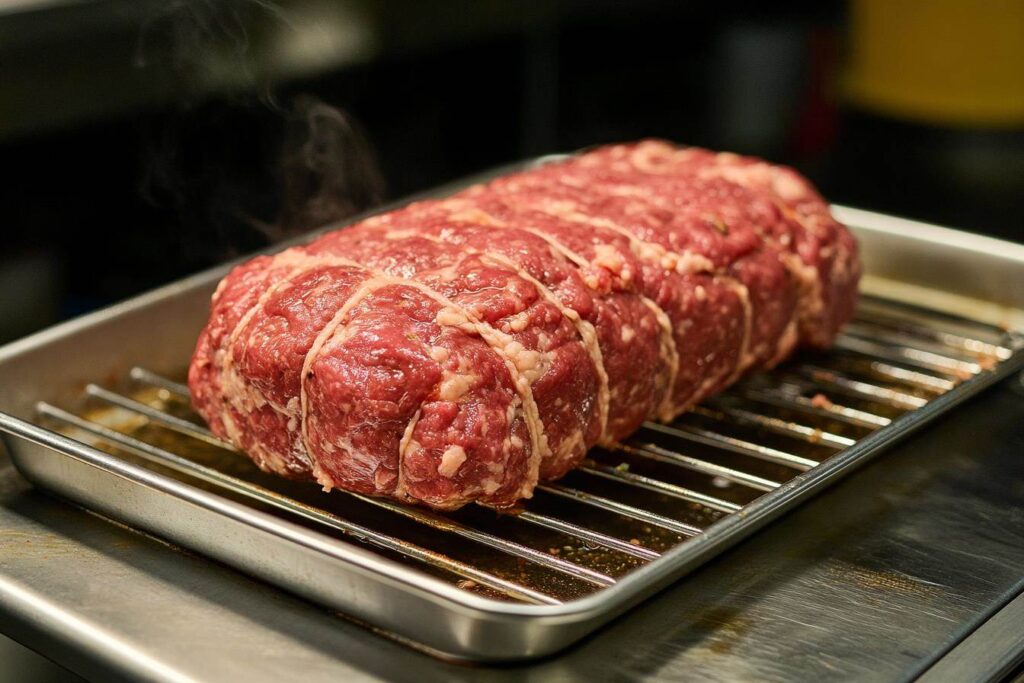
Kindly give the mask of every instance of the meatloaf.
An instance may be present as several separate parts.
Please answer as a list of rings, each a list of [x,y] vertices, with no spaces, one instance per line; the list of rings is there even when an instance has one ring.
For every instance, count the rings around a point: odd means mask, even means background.
[[[592,445],[620,442],[647,420],[668,421],[749,371],[778,364],[799,346],[825,347],[853,312],[861,269],[855,242],[808,181],[790,169],[735,155],[647,141],[600,148],[467,189],[452,197],[415,203],[324,235],[308,244],[246,262],[232,270],[213,294],[210,320],[199,338],[188,376],[194,404],[214,432],[251,457],[262,469],[336,488],[449,510],[471,502],[505,508],[530,495],[539,481],[559,478],[579,463]]]

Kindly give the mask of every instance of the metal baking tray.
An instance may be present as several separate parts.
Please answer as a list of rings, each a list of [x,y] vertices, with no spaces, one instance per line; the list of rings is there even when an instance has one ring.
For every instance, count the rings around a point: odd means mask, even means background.
[[[478,509],[445,516],[339,493],[327,495],[255,473],[243,458],[220,445],[182,408],[180,376],[206,315],[209,296],[228,266],[212,270],[0,348],[0,431],[14,464],[32,482],[102,514],[211,556],[417,646],[445,656],[477,660],[521,660],[556,652],[640,602],[968,397],[1024,366],[1024,299],[1024,246],[837,206],[836,215],[858,233],[867,268],[865,305],[835,353],[801,358],[773,373],[757,376],[667,428],[650,425],[622,451],[596,453],[584,471],[547,488],[518,515],[498,517]],[[636,539],[617,524],[595,529],[597,519],[627,519]]]

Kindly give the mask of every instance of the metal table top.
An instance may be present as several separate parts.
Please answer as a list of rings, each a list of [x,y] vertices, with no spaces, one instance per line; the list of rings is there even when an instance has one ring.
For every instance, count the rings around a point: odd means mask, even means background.
[[[909,680],[923,673],[962,640],[957,666],[985,664],[980,658],[962,657],[972,641],[963,639],[1024,590],[1024,385],[1018,376],[990,390],[684,580],[561,655],[527,666],[493,668],[465,666],[433,659],[222,566],[101,519],[28,488],[8,466],[0,463],[0,630],[90,678],[139,677],[161,680],[289,680],[301,671],[302,680],[595,680]],[[1024,632],[1024,610],[1006,610],[997,633]]]

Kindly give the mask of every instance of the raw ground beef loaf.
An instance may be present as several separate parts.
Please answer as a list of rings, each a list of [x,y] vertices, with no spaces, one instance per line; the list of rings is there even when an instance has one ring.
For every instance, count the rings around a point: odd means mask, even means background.
[[[316,479],[325,489],[339,488],[448,510],[473,501],[504,508],[530,496],[538,481],[561,477],[581,461],[591,445],[621,441],[648,419],[669,420],[752,369],[773,366],[801,345],[826,347],[853,311],[860,272],[856,243],[811,185],[794,171],[749,158],[649,141],[603,148],[470,188],[451,198],[414,203],[272,256],[260,256],[232,270],[214,293],[209,323],[200,336],[188,376],[195,406],[216,433],[249,455],[262,468],[288,477]]]

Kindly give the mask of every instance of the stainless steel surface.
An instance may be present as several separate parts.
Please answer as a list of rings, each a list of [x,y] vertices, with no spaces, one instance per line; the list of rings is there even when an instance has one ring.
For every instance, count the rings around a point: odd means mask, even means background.
[[[63,668],[28,648],[0,634],[0,683],[83,683],[84,679]]]
[[[920,677],[921,683],[941,683],[945,681],[974,681],[978,682],[1003,681],[1024,659],[1024,594],[1020,594],[978,628]]]
[[[870,381],[835,367],[798,363],[791,372],[861,404],[865,400],[901,415],[838,454],[838,434],[807,443],[808,432],[798,424],[771,422],[777,430],[795,432],[816,455],[802,465],[824,459],[822,464],[779,482],[729,468],[715,470],[714,477],[768,493],[755,500],[735,501],[600,462],[587,468],[578,477],[612,481],[616,487],[633,487],[701,504],[706,509],[738,513],[692,525],[703,532],[624,576],[613,576],[511,540],[420,512],[392,511],[414,516],[416,521],[453,532],[590,584],[607,588],[557,605],[520,605],[482,597],[395,561],[251,505],[168,476],[30,424],[37,399],[66,404],[83,384],[89,397],[138,408],[89,383],[101,377],[112,387],[140,363],[162,375],[179,369],[203,318],[181,302],[200,307],[220,272],[214,272],[100,315],[17,344],[3,352],[4,407],[16,415],[3,417],[2,428],[20,437],[7,440],[17,463],[32,479],[110,515],[174,539],[324,603],[451,654],[487,658],[517,658],[547,653],[566,645],[746,535],[942,411],[1020,366],[1019,353],[987,370],[975,361],[989,354],[976,350],[997,342],[1008,350],[1015,341],[971,323],[949,320],[951,330],[969,330],[958,338],[976,341],[976,349],[935,353],[926,342],[919,348],[870,339],[889,348],[921,352],[901,356],[907,367],[873,363],[871,372],[884,377]],[[715,442],[709,433],[730,439],[727,449],[771,461],[796,454],[703,428],[694,433]],[[675,467],[711,473],[707,463],[698,459],[680,460],[672,449],[641,444],[632,454],[650,460],[676,459]],[[927,372],[974,372],[979,373],[941,396],[936,386],[919,387],[921,377],[944,378]],[[1007,274],[1020,276],[1024,258],[1008,244],[992,250],[989,274],[998,272],[1013,255],[1018,269],[1007,268]],[[1022,293],[1011,290],[985,303],[1016,321]],[[917,313],[873,301],[892,317],[921,319]],[[793,381],[779,386],[755,387],[784,402]],[[859,232],[868,250],[875,231],[892,238],[881,226],[861,226]],[[175,364],[170,346],[193,323]],[[487,572],[483,582],[494,590],[510,578]],[[537,601],[519,577],[515,596]],[[932,321],[927,328],[940,337],[957,334]],[[363,529],[354,533],[380,546],[377,531]],[[50,405],[42,409],[51,419],[62,415]],[[117,339],[119,354],[110,354],[110,340]],[[78,351],[76,358],[62,354],[62,347]],[[425,555],[399,546],[402,555]],[[572,528],[565,526],[558,532],[573,538]],[[958,287],[961,297],[973,294],[968,287]],[[990,319],[988,308],[973,317]],[[250,493],[232,483],[232,493]],[[894,368],[910,374],[893,377]],[[192,430],[178,423],[177,432]],[[136,381],[147,373],[134,371]],[[175,420],[157,418],[168,426]]]

